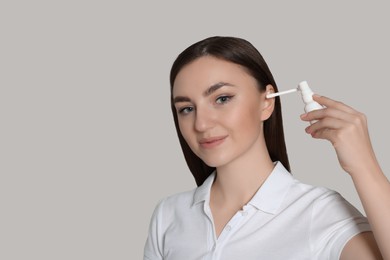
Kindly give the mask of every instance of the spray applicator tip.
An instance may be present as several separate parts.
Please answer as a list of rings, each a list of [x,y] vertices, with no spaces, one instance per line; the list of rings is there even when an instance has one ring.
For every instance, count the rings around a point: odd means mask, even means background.
[[[268,94],[267,93],[266,98],[274,98],[274,97],[290,93],[298,91],[298,88],[293,88],[295,89],[292,89],[280,92]]]

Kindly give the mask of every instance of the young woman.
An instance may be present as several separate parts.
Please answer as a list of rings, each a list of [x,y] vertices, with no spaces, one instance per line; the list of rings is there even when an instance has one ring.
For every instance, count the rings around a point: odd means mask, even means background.
[[[341,166],[351,177],[367,214],[367,219],[335,191],[303,184],[291,176],[284,138],[280,98],[267,99],[265,94],[277,92],[277,86],[267,65],[260,53],[247,40],[231,37],[210,37],[194,44],[182,52],[173,64],[170,77],[172,110],[177,132],[185,158],[198,186],[194,190],[169,197],[161,201],[154,211],[144,251],[144,259],[155,260],[159,259],[172,260],[213,259],[230,260],[273,259],[390,259],[390,183],[382,172],[373,152],[368,133],[365,116],[344,104],[325,97],[315,96],[315,100],[326,108],[302,115],[300,119],[307,121],[318,120],[306,128],[306,132],[316,138],[329,140],[335,148]]]

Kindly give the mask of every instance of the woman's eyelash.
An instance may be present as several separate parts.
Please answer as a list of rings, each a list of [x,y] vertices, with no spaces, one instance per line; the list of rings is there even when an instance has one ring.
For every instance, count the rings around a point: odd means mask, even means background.
[[[219,96],[216,100],[216,103],[221,104],[223,104],[228,102],[235,96],[231,95],[221,95],[223,96]]]
[[[187,114],[193,111],[195,109],[192,107],[182,107],[184,108],[180,108],[178,111],[179,114]]]

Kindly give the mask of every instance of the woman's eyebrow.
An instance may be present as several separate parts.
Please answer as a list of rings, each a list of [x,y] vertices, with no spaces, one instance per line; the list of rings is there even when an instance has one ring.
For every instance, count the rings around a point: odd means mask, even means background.
[[[173,101],[174,105],[175,103],[186,102],[191,102],[191,99],[187,97],[182,96],[178,96],[174,98]]]
[[[234,85],[230,83],[222,82],[218,82],[218,83],[211,85],[205,92],[204,90],[203,96],[207,97],[220,88],[224,86],[231,86],[233,87]]]
[[[217,83],[212,85],[207,89],[203,92],[203,96],[207,97],[220,88],[224,86],[229,86],[234,87],[234,85],[230,83],[223,82],[219,82]],[[191,99],[187,97],[183,96],[178,96],[173,99],[173,103],[186,102],[191,102]]]

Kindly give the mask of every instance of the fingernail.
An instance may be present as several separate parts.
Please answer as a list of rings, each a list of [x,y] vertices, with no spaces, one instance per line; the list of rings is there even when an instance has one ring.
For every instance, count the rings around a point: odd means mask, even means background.
[[[301,114],[300,117],[300,118],[304,119],[303,118],[307,117],[307,113],[303,113],[305,114]]]

